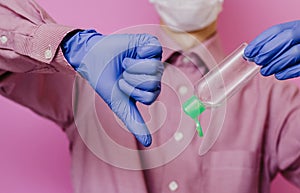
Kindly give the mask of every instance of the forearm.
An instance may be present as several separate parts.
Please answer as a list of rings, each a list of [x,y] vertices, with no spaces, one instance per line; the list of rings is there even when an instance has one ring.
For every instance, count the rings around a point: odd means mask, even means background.
[[[24,0],[20,1],[14,0],[0,0],[0,14],[1,18],[0,23],[0,69],[5,71],[18,72],[54,72],[61,71],[69,73],[74,73],[73,69],[66,61],[60,49],[60,43],[66,34],[76,29],[75,28],[56,24],[54,20],[37,4],[31,0]]]

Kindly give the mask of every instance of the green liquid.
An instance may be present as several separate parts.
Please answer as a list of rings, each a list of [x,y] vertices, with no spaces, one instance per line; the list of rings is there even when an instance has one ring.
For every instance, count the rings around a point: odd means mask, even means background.
[[[199,121],[198,120],[198,116],[204,112],[206,108],[205,107],[203,103],[194,95],[188,99],[183,105],[183,108],[184,112],[194,120],[196,124],[196,130],[198,131],[198,135],[201,137],[203,137],[203,133],[202,128]]]
[[[199,121],[198,120],[198,119],[193,120],[196,122],[196,130],[198,131],[198,135],[201,137],[203,137],[203,131]]]

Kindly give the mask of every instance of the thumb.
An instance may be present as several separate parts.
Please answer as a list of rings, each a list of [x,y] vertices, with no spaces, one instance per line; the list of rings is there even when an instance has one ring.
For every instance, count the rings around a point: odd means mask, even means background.
[[[123,105],[122,111],[116,111],[118,116],[122,121],[128,129],[135,137],[138,141],[146,147],[150,146],[152,142],[152,138],[150,133],[136,105],[136,101],[132,100],[134,99],[129,98],[128,101],[123,101],[120,103],[125,103],[117,106],[122,107]]]

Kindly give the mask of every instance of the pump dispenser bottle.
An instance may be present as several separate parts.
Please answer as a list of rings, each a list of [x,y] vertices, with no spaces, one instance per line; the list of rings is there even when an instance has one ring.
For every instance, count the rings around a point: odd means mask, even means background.
[[[194,95],[187,100],[183,105],[183,109],[186,114],[195,120],[196,124],[196,128],[198,132],[199,136],[203,136],[202,129],[198,120],[198,116],[202,113],[208,108],[216,108],[222,105],[232,96],[237,92],[251,80],[259,71],[259,66],[252,62],[248,60],[244,57],[244,50],[247,45],[248,44],[244,43],[234,51],[228,56],[220,63],[213,68],[195,84],[195,91]]]

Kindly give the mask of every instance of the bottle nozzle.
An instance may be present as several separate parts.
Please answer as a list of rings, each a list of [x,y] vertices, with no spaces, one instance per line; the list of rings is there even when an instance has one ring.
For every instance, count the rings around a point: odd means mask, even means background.
[[[198,116],[204,112],[206,108],[205,107],[203,103],[194,95],[188,99],[183,105],[183,109],[185,113],[193,119],[196,123],[196,128],[200,137],[204,136],[203,135],[202,127],[201,126],[199,121],[198,120]]]

